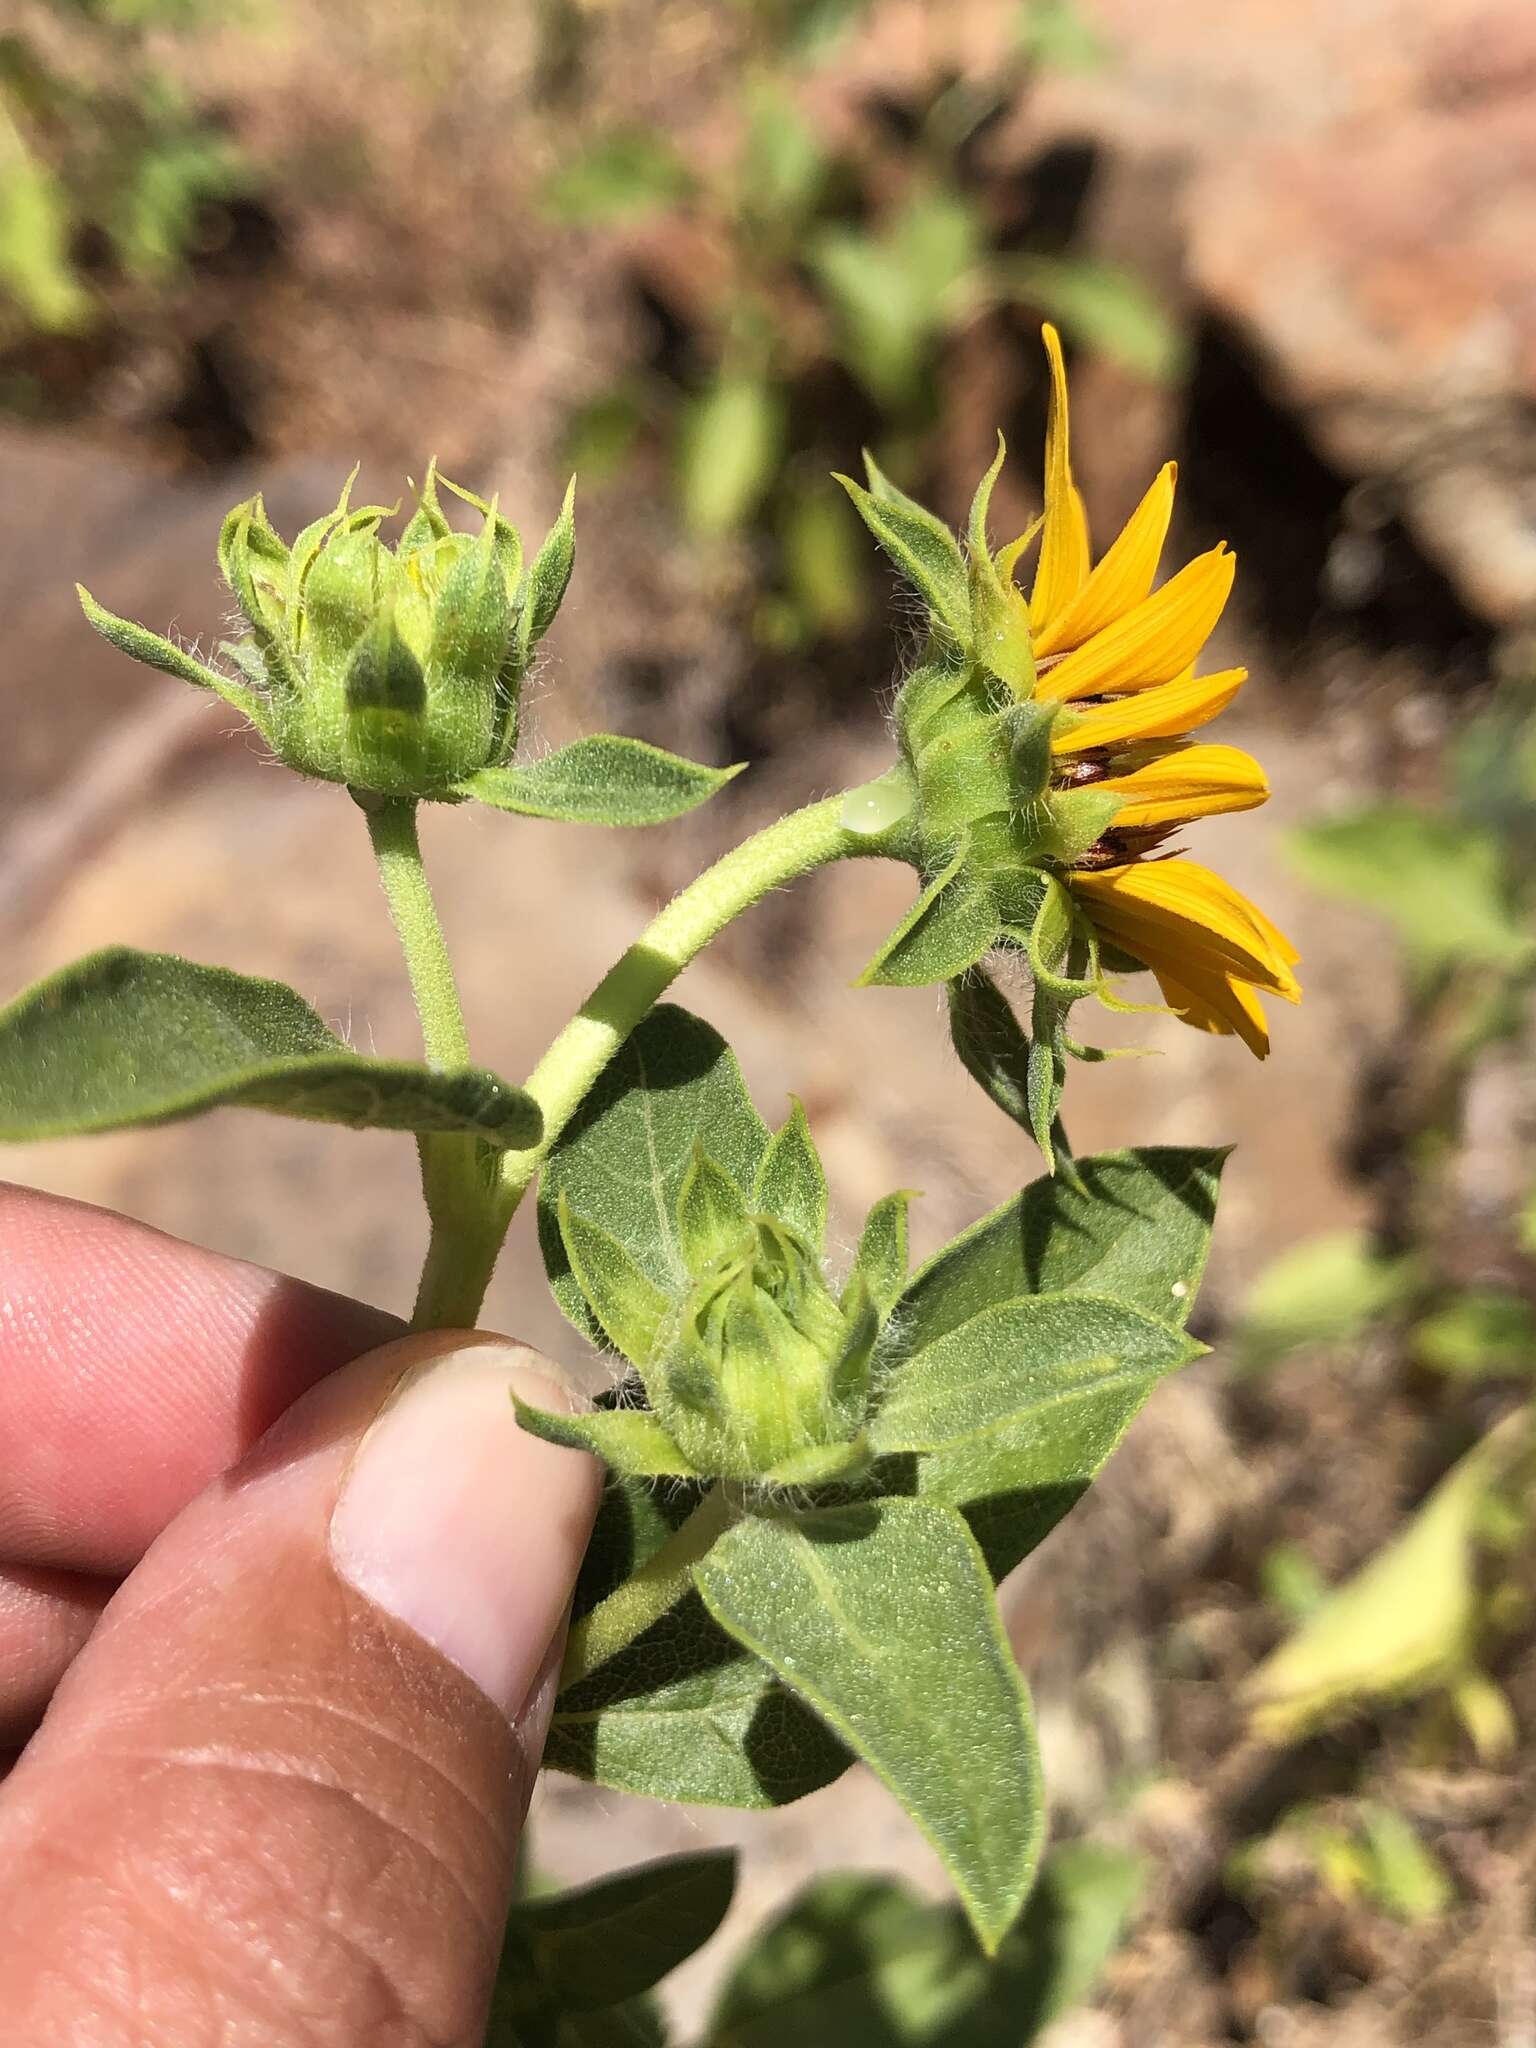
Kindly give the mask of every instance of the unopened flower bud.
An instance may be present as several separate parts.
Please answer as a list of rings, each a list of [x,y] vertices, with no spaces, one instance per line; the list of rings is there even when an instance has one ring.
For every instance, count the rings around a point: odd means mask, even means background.
[[[93,625],[135,657],[218,690],[249,715],[280,758],[300,772],[376,796],[454,799],[468,776],[507,763],[516,744],[518,701],[534,645],[548,627],[564,593],[575,551],[570,493],[555,528],[525,572],[518,535],[495,507],[429,471],[415,511],[393,549],[380,536],[393,507],[350,505],[351,477],[334,509],[287,545],[272,526],[259,497],[232,509],[222,525],[218,561],[249,630],[224,649],[239,678],[204,668],[168,644],[87,602]],[[478,533],[452,529],[439,500],[439,483],[480,512]]]
[[[684,1251],[695,1276],[681,1307],[675,1344],[652,1378],[653,1398],[676,1442],[697,1469],[744,1480],[824,1477],[857,1463],[863,1454],[857,1442],[868,1404],[869,1364],[879,1320],[862,1296],[841,1306],[827,1287],[818,1259],[791,1228],[775,1216],[744,1214],[737,1195],[734,1217],[726,1205],[734,1184],[704,1157],[696,1159],[679,1205]]]

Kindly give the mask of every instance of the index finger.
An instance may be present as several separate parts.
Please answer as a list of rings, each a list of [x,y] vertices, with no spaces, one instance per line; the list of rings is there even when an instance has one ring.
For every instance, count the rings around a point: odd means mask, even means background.
[[[108,1211],[0,1184],[0,1561],[117,1574],[129,1571],[160,1531],[212,1478],[232,1465],[304,1390],[350,1359],[401,1333],[400,1320],[340,1295],[189,1244]]]

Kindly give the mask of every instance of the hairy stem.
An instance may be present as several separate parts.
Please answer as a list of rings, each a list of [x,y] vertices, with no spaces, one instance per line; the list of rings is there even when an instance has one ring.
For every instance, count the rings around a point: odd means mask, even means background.
[[[543,1113],[544,1131],[536,1148],[502,1153],[498,1169],[486,1174],[475,1140],[431,1135],[420,1140],[424,1184],[433,1230],[414,1321],[416,1328],[473,1327],[511,1218],[555,1143],[606,1066],[679,974],[732,920],[775,889],[838,858],[858,856],[906,857],[903,841],[909,778],[900,766],[862,790],[838,794],[790,814],[734,848],[675,897],[609,971],[537,1064],[526,1085]],[[407,961],[429,1060],[442,1067],[468,1064],[468,1046],[452,971],[421,863],[413,802],[387,802],[366,813],[384,887]],[[877,798],[878,831],[864,820],[872,792]]]
[[[629,1578],[570,1630],[560,1681],[561,1690],[569,1688],[621,1652],[665,1614],[690,1588],[692,1566],[702,1559],[730,1523],[732,1510],[723,1487],[716,1485],[636,1574]]]
[[[429,1133],[418,1138],[424,1197],[432,1226],[412,1324],[417,1329],[473,1327],[505,1232],[491,1174],[482,1169],[478,1141],[468,1134]],[[429,1065],[446,1071],[470,1065],[468,1038],[455,977],[422,861],[415,800],[402,798],[364,806],[379,873],[407,967]]]
[[[470,1065],[468,1039],[455,978],[422,861],[417,826],[417,805],[414,799],[385,800],[365,810],[371,840],[392,920],[401,944],[420,1020],[428,1063],[442,1070]]]
[[[728,923],[773,890],[814,869],[846,856],[891,853],[887,838],[848,828],[844,820],[850,797],[839,794],[790,814],[736,847],[674,898],[604,977],[538,1063],[526,1084],[544,1114],[544,1134],[537,1149],[504,1155],[501,1181],[509,1215],[604,1068],[680,973]]]

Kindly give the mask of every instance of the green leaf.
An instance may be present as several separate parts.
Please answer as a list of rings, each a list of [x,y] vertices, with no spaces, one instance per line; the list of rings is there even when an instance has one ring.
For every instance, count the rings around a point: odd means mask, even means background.
[[[856,1252],[850,1290],[854,1281],[862,1279],[882,1318],[888,1316],[906,1285],[909,1263],[908,1236],[908,1207],[916,1191],[900,1190],[879,1199],[869,1211]]]
[[[1477,1540],[1484,1506],[1518,1457],[1529,1454],[1531,1422],[1526,1410],[1510,1415],[1457,1462],[1394,1539],[1324,1601],[1304,1624],[1251,1674],[1244,1687],[1257,1733],[1265,1740],[1292,1741],[1371,1701],[1412,1698],[1438,1686],[1455,1686],[1473,1665],[1478,1617]]]
[[[457,793],[518,814],[570,822],[639,827],[669,821],[701,805],[741,771],[740,766],[717,771],[637,740],[613,735],[599,735],[575,741],[532,764],[481,769],[456,786]]]
[[[296,992],[283,985],[161,955],[111,948],[85,958],[28,990],[0,1014],[0,1140],[15,1142],[181,1119],[221,1105],[236,1104],[357,1128],[476,1133],[501,1146],[529,1147],[537,1142],[542,1118],[532,1098],[481,1068],[443,1074],[412,1063],[366,1058],[351,1051]]]
[[[860,530],[854,524],[845,497],[833,487],[829,476],[789,482],[780,497],[779,542],[789,602],[814,633],[845,639],[861,624],[868,610],[870,575]]]
[[[559,515],[531,563],[520,595],[519,638],[524,653],[544,637],[560,607],[573,572],[575,557],[574,502],[576,482],[574,475],[569,481]]]
[[[1409,957],[1421,968],[1459,961],[1510,963],[1530,957],[1533,941],[1512,910],[1499,842],[1479,829],[1401,802],[1388,802],[1308,826],[1290,835],[1289,849],[1304,878],[1315,887],[1355,901],[1387,918]]]
[[[678,486],[683,515],[691,532],[700,539],[715,540],[737,531],[757,511],[772,484],[782,457],[785,426],[783,398],[766,377],[725,370],[687,409],[681,422],[678,446]]]
[[[875,2048],[900,2048],[942,2040],[952,2023],[970,2015],[989,1974],[962,1915],[953,1906],[922,1900],[896,1880],[841,1871],[812,1881],[738,1959],[722,1990],[706,2039],[716,2048]]]
[[[962,1509],[995,1578],[1000,1581],[1040,1543],[1079,1500],[1110,1457],[1156,1385],[1157,1377],[1110,1373],[1086,1380],[1071,1399],[1063,1396],[1049,1413],[1049,1429],[1041,1430],[1029,1409],[918,1457],[914,1482],[919,1498]]]
[[[1028,1095],[1031,1042],[1019,1023],[1014,1010],[985,969],[978,965],[946,984],[951,1041],[963,1065],[1002,1112],[1033,1136]]]
[[[712,1027],[675,1005],[657,1006],[614,1058],[560,1140],[545,1170],[540,1195],[539,1229],[549,1279],[562,1308],[581,1330],[595,1331],[574,1279],[558,1227],[555,1204],[564,1193],[572,1211],[615,1237],[645,1276],[667,1295],[675,1295],[689,1279],[676,1228],[676,1200],[698,1139],[744,1192],[751,1188],[770,1136],[751,1101],[733,1053]]]
[[[694,1274],[741,1246],[747,1222],[747,1201],[739,1184],[703,1150],[703,1138],[696,1140],[694,1151],[679,1188],[676,1211],[678,1240],[686,1267]]]
[[[1526,1376],[1536,1373],[1536,1309],[1521,1296],[1492,1289],[1473,1289],[1453,1297],[1414,1326],[1411,1339],[1414,1358],[1422,1365],[1455,1378]]]
[[[698,1597],[690,1594],[632,1644],[558,1697],[545,1750],[545,1764],[614,1788],[657,1799],[762,1810],[795,1800],[837,1778],[851,1761],[848,1752],[816,1714],[718,1626]]]
[[[1076,1162],[1085,1193],[1044,1177],[940,1250],[916,1275],[898,1310],[908,1356],[935,1342],[986,1307],[1029,1293],[1091,1292],[1141,1309],[1159,1321],[1182,1325],[1189,1316],[1204,1266],[1224,1153],[1217,1150],[1154,1147],[1087,1157]]]
[[[830,226],[810,245],[809,260],[838,326],[842,354],[848,366],[884,410],[899,417],[920,401],[941,335],[965,315],[973,303],[984,229],[973,201],[956,189],[920,182],[883,231],[873,234],[861,227]]]
[[[344,671],[350,655],[380,607],[386,589],[399,597],[402,578],[372,525],[353,527],[348,519],[318,555],[307,572],[302,623],[307,670],[327,677]],[[303,688],[302,679],[274,622],[266,620],[251,567],[263,529],[245,513],[235,527],[227,557],[227,571],[269,663],[275,654],[290,661],[289,679],[295,692]],[[271,571],[286,585],[290,574],[287,557]]]
[[[1328,1584],[1310,1557],[1297,1543],[1282,1539],[1268,1547],[1259,1562],[1260,1589],[1267,1604],[1285,1619],[1293,1623],[1305,1620],[1323,1604],[1328,1595]]]
[[[1188,344],[1156,295],[1134,273],[1118,265],[1070,257],[1027,256],[1007,264],[1005,275],[1018,296],[1059,324],[1069,339],[1118,363],[1151,382],[1174,383],[1185,373],[1189,358]]]
[[[919,898],[858,977],[859,985],[921,986],[956,978],[974,967],[1000,936],[1001,921],[990,893],[972,871],[969,839],[964,837],[947,866],[925,887]]]
[[[792,1228],[819,1257],[824,1247],[829,1195],[824,1171],[800,1100],[794,1097],[791,1114],[772,1139],[760,1165],[751,1197],[754,1210],[778,1217]]]
[[[1405,1301],[1416,1284],[1416,1271],[1411,1260],[1384,1256],[1363,1231],[1341,1231],[1304,1240],[1270,1263],[1255,1283],[1245,1305],[1238,1348],[1241,1366],[1251,1371],[1272,1367],[1294,1352],[1310,1347],[1343,1343]]]
[[[554,2048],[667,2048],[670,2037],[659,2004],[653,1996],[646,1995],[609,2009],[560,2015]],[[519,2043],[517,2048],[532,2048],[532,2044]]]
[[[1407,1923],[1418,1924],[1440,1917],[1454,1904],[1456,1891],[1443,1865],[1424,1844],[1408,1817],[1394,1808],[1368,1801],[1361,1810],[1365,1849],[1369,1859],[1367,1891],[1383,1909]]]
[[[427,666],[435,682],[470,694],[473,700],[483,697],[486,678],[496,677],[506,658],[512,629],[509,589],[517,581],[520,544],[514,528],[488,511],[481,535],[452,563],[431,609],[432,634]]]
[[[609,1473],[606,1479],[591,1540],[582,1562],[573,1603],[573,1621],[581,1620],[626,1579],[641,1569],[706,1495],[706,1488],[680,1485],[662,1490]],[[609,1406],[616,1396],[608,1396],[602,1405]]]
[[[535,1436],[552,1443],[593,1452],[613,1471],[636,1477],[697,1478],[697,1474],[658,1419],[646,1410],[618,1409],[576,1414],[559,1413],[533,1408],[513,1396],[519,1423]]]
[[[657,1288],[612,1235],[575,1214],[562,1192],[557,1199],[557,1216],[560,1236],[572,1274],[608,1342],[635,1366],[643,1368],[652,1354],[671,1305],[668,1295]]]
[[[856,1270],[844,1291],[841,1306],[846,1325],[842,1344],[828,1371],[827,1390],[834,1408],[841,1413],[849,1430],[855,1428],[868,1412],[873,1358],[883,1315],[865,1276]],[[860,1431],[857,1462],[862,1463],[868,1440]]]
[[[1065,1025],[1071,1002],[1057,997],[1037,978],[1032,1000],[1032,1035],[1027,1052],[1025,1099],[1029,1128],[1053,1175],[1056,1169],[1053,1133],[1057,1125],[1065,1080]]]
[[[1066,1843],[1054,1849],[1045,1864],[1041,1882],[1002,1956],[1003,1969],[995,1976],[988,2008],[1006,2023],[1026,2011],[1039,2031],[1092,1996],[1106,1963],[1120,1947],[1146,1885],[1148,1870],[1138,1855],[1087,1840]],[[1020,2037],[1011,2033],[996,2037],[1011,2044]]]
[[[989,547],[986,524],[992,491],[1005,459],[1005,443],[999,432],[997,454],[974,494],[968,533],[969,556],[968,575],[972,621],[972,638],[977,660],[1019,700],[1030,700],[1035,686],[1036,674],[1027,607],[1018,592],[1003,582]]]
[[[688,195],[694,183],[689,169],[663,134],[655,128],[626,127],[609,130],[557,171],[546,183],[541,196],[544,209],[552,219],[569,226],[604,226],[638,219],[676,204]]]
[[[381,610],[367,625],[348,657],[343,682],[346,705],[350,711],[377,714],[378,744],[387,759],[393,737],[400,726],[415,723],[425,712],[427,699],[426,678],[418,658],[398,630],[391,610]],[[349,721],[349,738],[356,729],[356,722]]]
[[[74,333],[90,327],[94,311],[92,299],[75,274],[71,249],[73,222],[65,188],[54,172],[26,149],[14,124],[7,121],[3,170],[0,174],[0,285],[32,325],[46,333]]]
[[[1187,1363],[1207,1348],[1121,1302],[1075,1293],[1029,1296],[987,1309],[904,1361],[891,1381],[869,1434],[878,1453],[934,1449],[1003,1421],[1028,1419],[1042,1439],[1051,1431],[1058,1410],[1086,1400],[1097,1403],[1118,1386],[1131,1391]]]
[[[99,604],[82,585],[75,586],[85,617],[96,632],[130,658],[157,671],[217,694],[254,723],[265,734],[267,730],[266,705],[244,683],[212,669],[169,641],[132,621],[120,618]]]
[[[1035,1182],[1014,1200],[942,1249],[915,1277],[890,1319],[891,1349],[899,1357],[917,1358],[985,1311],[1024,1294],[1092,1292],[1174,1326],[1187,1318],[1204,1264],[1222,1153],[1151,1148],[1083,1159],[1081,1189],[1048,1179]],[[1062,1391],[1043,1430],[1027,1409],[918,1457],[913,1484],[920,1497],[963,1508],[996,1576],[1001,1577],[1034,1548],[1081,1496],[1116,1446],[1156,1383],[1160,1368],[1086,1376],[1070,1395]],[[888,1357],[884,1370],[905,1371]]]
[[[955,1907],[922,1900],[894,1880],[842,1872],[813,1881],[739,1959],[723,1990],[708,2032],[711,2048],[777,2048],[790,2040],[802,2048],[1022,2048],[1091,1994],[1105,1963],[1119,1945],[1144,1881],[1138,1859],[1091,1843],[1071,1843],[1051,1852],[1024,1913],[990,1964],[978,1953]]]
[[[757,219],[775,229],[796,225],[817,205],[831,163],[812,119],[802,111],[784,80],[767,74],[751,82],[746,93],[747,126],[736,173],[743,203]]]
[[[652,1988],[712,1938],[731,1904],[736,1876],[735,1851],[717,1850],[675,1856],[641,1864],[573,1891],[520,1903],[513,1914],[531,1949],[537,1975],[554,2001],[566,2012],[587,2012],[617,2005]]]
[[[867,490],[845,475],[836,476],[873,535],[901,573],[925,599],[935,619],[961,649],[970,644],[970,598],[967,568],[954,534],[931,513],[893,486],[866,452],[870,486]]]
[[[436,540],[447,538],[452,529],[442,510],[439,494],[439,473],[435,456],[429,460],[422,484],[419,488],[408,478],[417,502],[400,535],[395,551],[398,559],[404,560],[428,547]],[[315,522],[298,537],[291,552],[298,584],[312,563],[329,528],[346,514],[348,500],[359,470],[355,466],[344,487],[340,503],[333,513]]]
[[[960,1518],[926,1503],[889,1498],[881,1503],[739,1522],[694,1567],[695,1580],[715,1619],[806,1699],[891,1789],[945,1862],[982,1944],[992,1953],[1024,1904],[1036,1870],[1043,1828],[1043,1803],[1028,1695],[1008,1648],[983,1557]]]

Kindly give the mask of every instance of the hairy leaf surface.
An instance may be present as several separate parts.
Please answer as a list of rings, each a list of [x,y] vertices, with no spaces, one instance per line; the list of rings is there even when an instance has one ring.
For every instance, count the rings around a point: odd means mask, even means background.
[[[533,1099],[482,1068],[443,1073],[409,1062],[368,1058],[351,1051],[296,992],[284,985],[166,956],[115,947],[89,956],[31,988],[0,1014],[0,1140],[15,1142],[182,1119],[222,1105],[242,1105],[309,1120],[404,1131],[476,1133],[504,1147],[536,1143],[542,1120]]]

